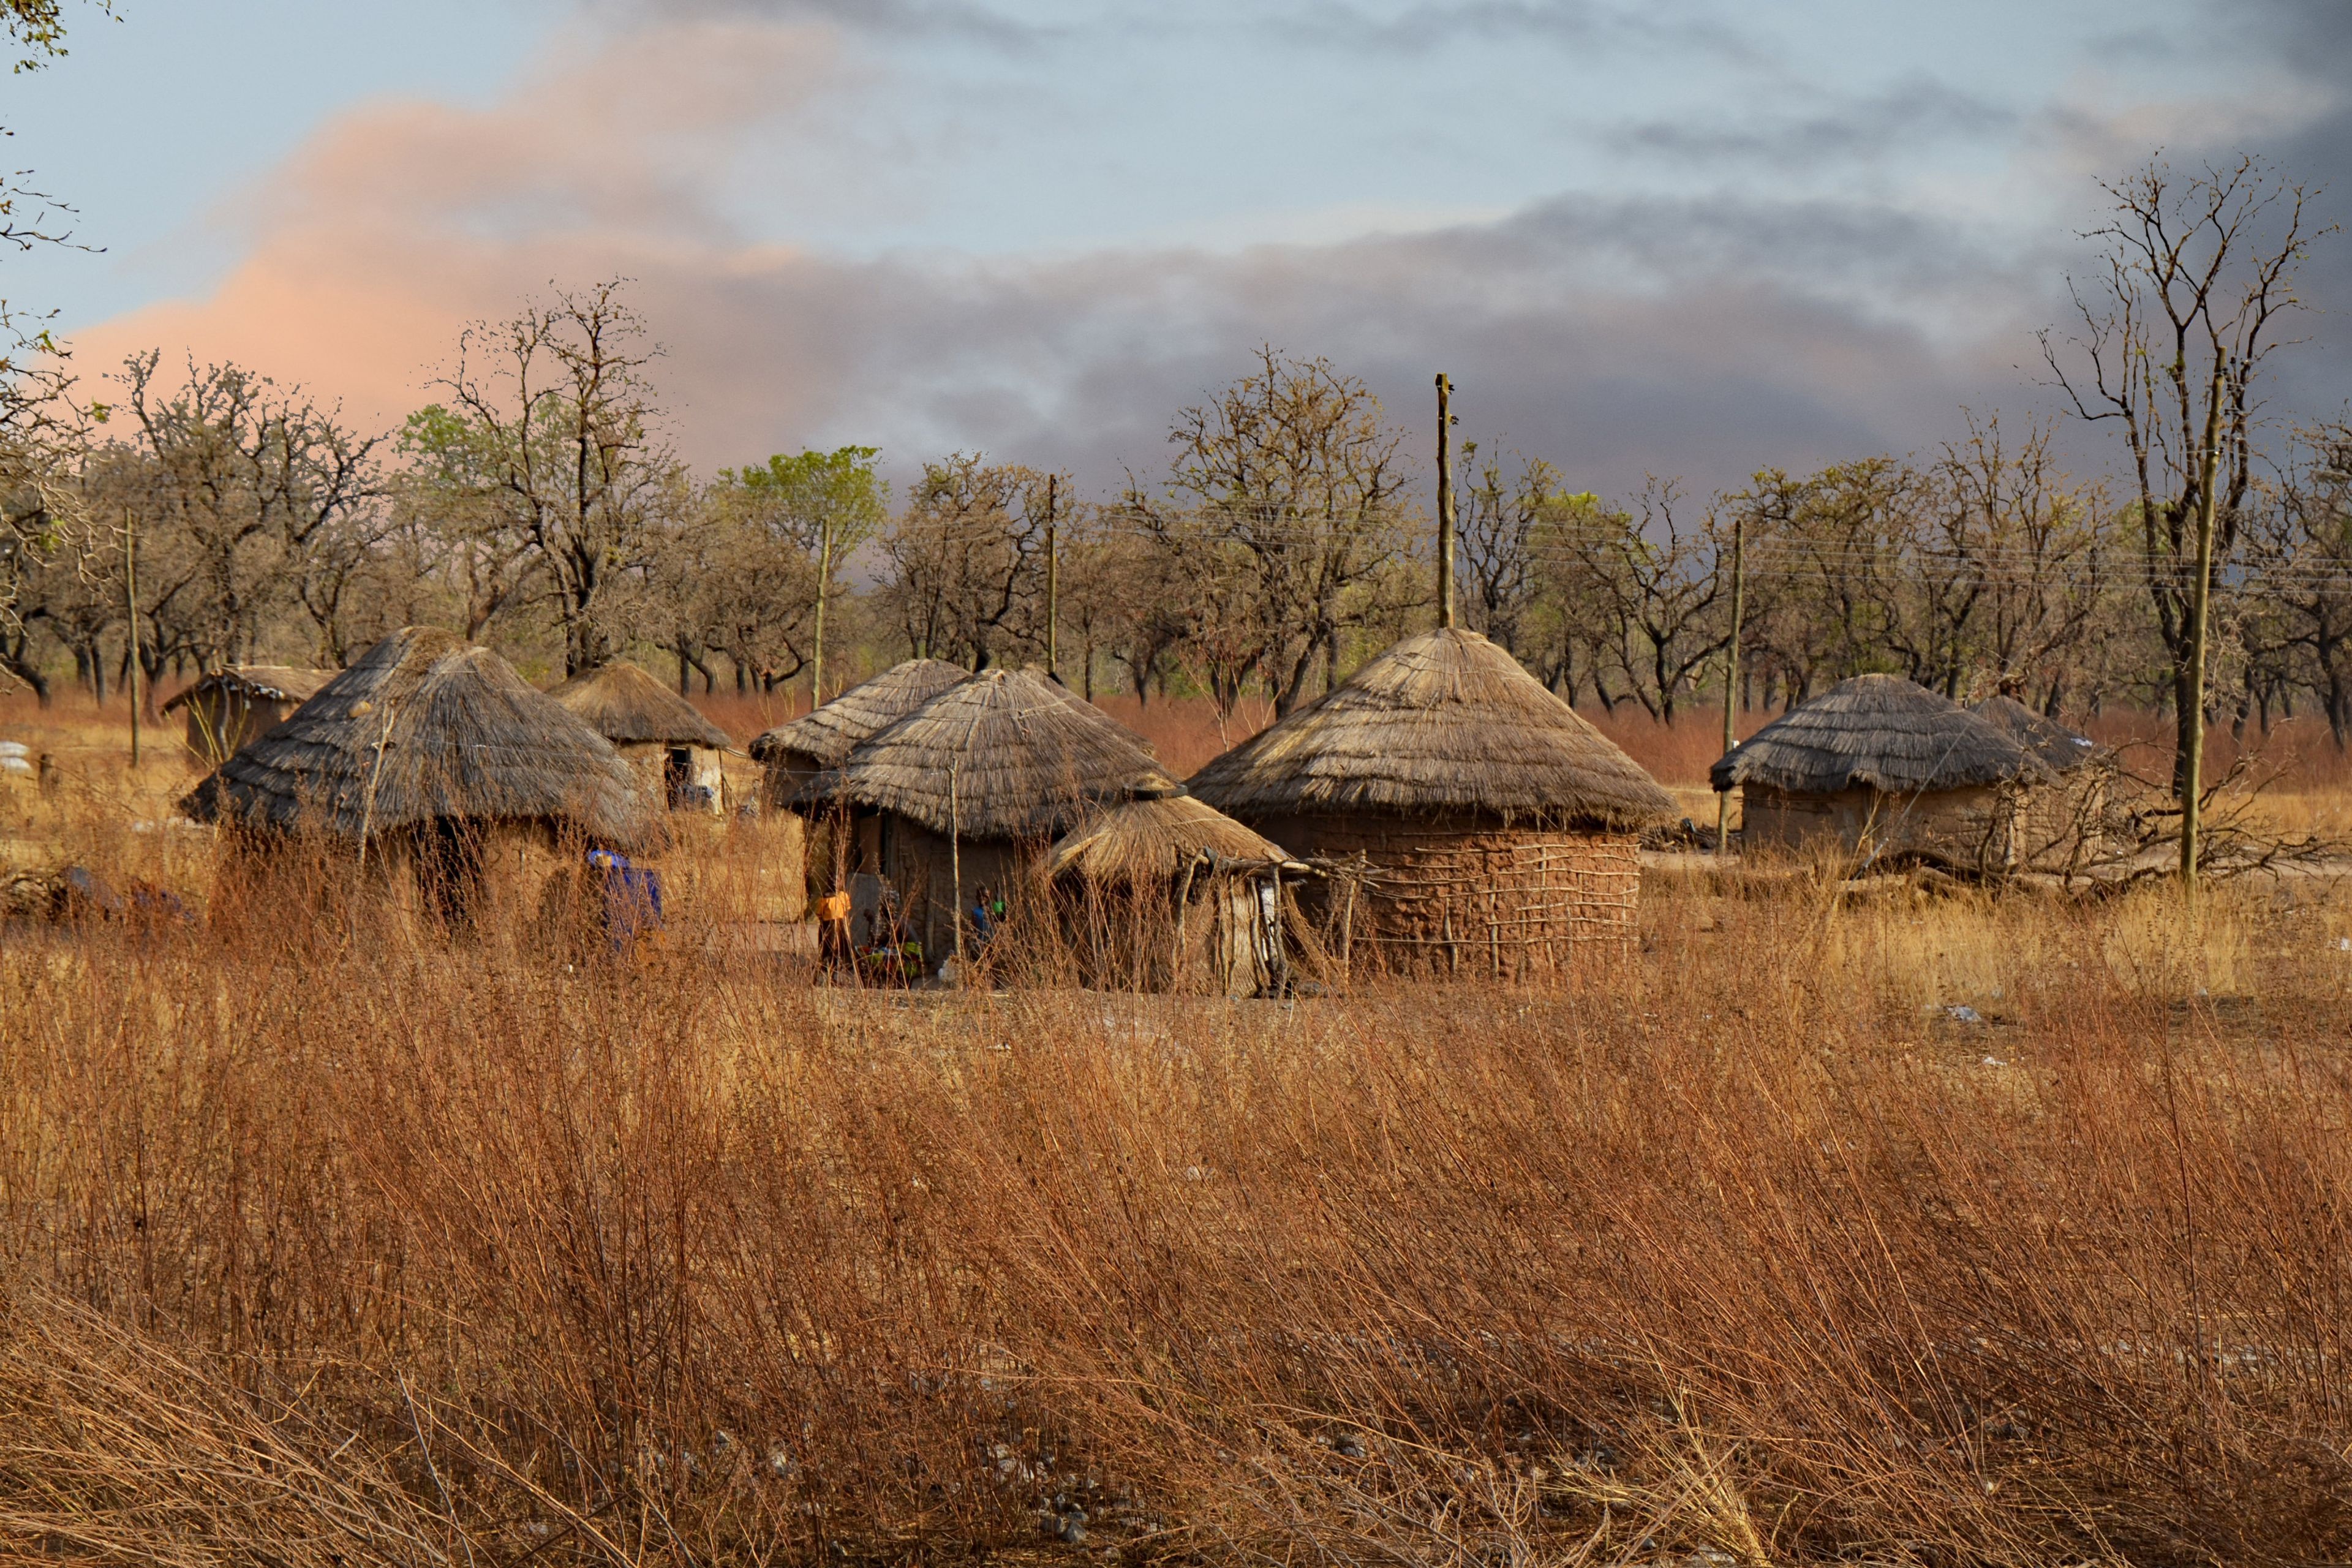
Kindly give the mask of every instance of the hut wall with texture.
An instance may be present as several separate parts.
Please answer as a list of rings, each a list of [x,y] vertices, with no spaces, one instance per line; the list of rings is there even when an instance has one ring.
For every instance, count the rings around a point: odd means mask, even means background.
[[[1830,848],[1889,857],[1915,857],[1963,869],[1986,872],[2014,871],[2025,833],[2025,795],[2013,785],[1990,784],[1945,791],[1897,794],[1863,788],[1820,794],[1780,791],[1756,785],[1743,786],[1742,844],[1747,852],[1802,854]]]
[[[1514,976],[1564,967],[1578,949],[1622,948],[1636,939],[1641,874],[1637,836],[1631,833],[1519,826],[1472,817],[1395,818],[1360,815],[1301,815],[1250,824],[1301,858],[1345,860],[1361,855],[1370,873],[1349,893],[1349,879],[1337,878],[1302,887],[1301,899],[1354,963],[1370,956],[1393,971]]]
[[[687,782],[709,790],[709,813],[724,816],[727,809],[727,791],[720,752],[701,746],[675,746],[662,742],[614,742],[615,750],[638,771],[653,798],[668,805],[667,778],[668,760],[672,751],[685,751],[689,756]]]

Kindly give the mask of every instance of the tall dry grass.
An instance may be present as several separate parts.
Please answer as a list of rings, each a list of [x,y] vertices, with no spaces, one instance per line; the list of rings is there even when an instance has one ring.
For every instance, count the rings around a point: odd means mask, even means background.
[[[2193,926],[2155,891],[2098,906],[1966,897],[1927,904],[1697,877],[1652,886],[1640,950],[1554,988],[1382,988],[1286,1005],[1048,991],[912,994],[813,988],[805,971],[733,945],[766,849],[715,824],[674,852],[681,918],[666,942],[623,957],[548,950],[524,927],[491,923],[458,938],[236,899],[206,836],[126,827],[169,791],[161,766],[78,770],[58,795],[2,801],[13,855],[57,854],[181,888],[205,918],[164,929],[11,927],[0,940],[0,1550],[17,1557],[183,1563],[898,1561],[994,1554],[1483,1564],[1649,1562],[2315,1563],[2352,1552],[2352,1083],[2345,1044],[2352,910],[2313,883],[2216,893]]]

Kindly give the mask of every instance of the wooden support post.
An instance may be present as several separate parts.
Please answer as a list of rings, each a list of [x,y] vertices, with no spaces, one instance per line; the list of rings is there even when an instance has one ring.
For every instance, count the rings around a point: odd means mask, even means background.
[[[140,765],[142,679],[135,569],[135,518],[127,509],[124,517],[126,586],[126,606],[128,624],[130,723],[130,765],[134,768]]]
[[[1437,570],[1438,625],[1443,629],[1455,626],[1454,559],[1454,512],[1450,468],[1451,458],[1450,429],[1450,378],[1442,372],[1435,376],[1438,415],[1436,496],[1438,518]]]
[[[2211,379],[2200,468],[2197,549],[2190,625],[2188,710],[2185,714],[2186,754],[2179,770],[2181,811],[2180,876],[2185,895],[2192,901],[2197,892],[2201,806],[2205,686],[2211,571],[2217,515],[2218,448],[2221,405],[2226,384],[2225,366],[2217,360]]]
[[[1733,527],[1732,608],[1725,672],[1723,742],[1724,753],[1727,756],[1737,744],[1736,718],[1738,706],[1739,666],[1739,644],[1744,610],[1744,520],[1735,519]],[[1729,788],[1719,792],[1717,853],[1719,858],[1728,852]]]
[[[821,522],[820,572],[815,607],[812,660],[811,711],[822,704],[825,622],[833,560],[834,523],[829,509]]]
[[[1049,674],[1058,679],[1058,589],[1057,504],[1058,475],[1049,473],[1046,516],[1046,584],[1047,634],[1046,664]]]

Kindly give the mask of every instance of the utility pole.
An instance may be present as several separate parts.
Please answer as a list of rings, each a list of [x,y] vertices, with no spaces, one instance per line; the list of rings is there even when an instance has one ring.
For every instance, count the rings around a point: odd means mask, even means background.
[[[2196,570],[2193,586],[2186,725],[2186,753],[2179,769],[2182,817],[2180,852],[2180,875],[2185,896],[2193,901],[2197,891],[2204,726],[2203,711],[2211,574],[2217,509],[2218,448],[2221,405],[2226,383],[2224,365],[2217,359],[2210,384],[2200,468]]]
[[[131,723],[130,764],[135,769],[140,763],[141,685],[141,668],[135,570],[135,521],[132,512],[126,509],[124,515],[126,564],[126,605],[128,624],[130,720]]]
[[[1049,673],[1058,681],[1058,557],[1056,520],[1058,475],[1049,473],[1045,530],[1046,550],[1047,668]]]
[[[829,507],[821,521],[820,578],[817,587],[812,661],[811,711],[822,703],[825,616],[829,593],[834,542],[834,520]]]
[[[1733,527],[1732,598],[1730,632],[1727,646],[1725,674],[1723,743],[1724,753],[1727,756],[1737,744],[1736,718],[1738,710],[1739,643],[1744,612],[1744,519],[1735,518]],[[1719,792],[1717,851],[1718,858],[1728,853],[1729,788]]]
[[[1455,626],[1454,590],[1454,514],[1450,469],[1451,457],[1450,378],[1442,372],[1435,376],[1438,416],[1437,448],[1437,485],[1438,536],[1437,559],[1438,625],[1442,629]]]

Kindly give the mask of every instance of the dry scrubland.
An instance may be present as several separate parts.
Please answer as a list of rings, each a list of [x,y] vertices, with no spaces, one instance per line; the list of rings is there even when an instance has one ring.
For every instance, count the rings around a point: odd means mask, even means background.
[[[1861,903],[1686,879],[1651,889],[1641,952],[1550,991],[1470,986],[1238,1005],[1056,992],[908,997],[813,990],[775,961],[713,957],[704,937],[743,911],[759,831],[717,829],[672,858],[689,912],[667,946],[630,963],[563,966],[506,931],[411,946],[365,920],[238,906],[203,834],[152,826],[181,766],[121,772],[118,740],[83,710],[5,706],[0,735],[77,744],[57,796],[0,793],[0,852],[70,858],[205,896],[208,919],[165,931],[16,929],[0,942],[0,1554],[177,1563],[865,1562],[992,1553],[1122,1561],[2183,1563],[2342,1560],[2352,1549],[2352,1065],[2345,1048],[2352,906],[2320,881],[2217,892],[2192,935],[2160,891],[2087,906],[2020,899]],[[2306,765],[2277,810],[2340,812],[2343,781]],[[1687,729],[1633,749],[1688,785]]]

